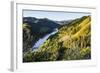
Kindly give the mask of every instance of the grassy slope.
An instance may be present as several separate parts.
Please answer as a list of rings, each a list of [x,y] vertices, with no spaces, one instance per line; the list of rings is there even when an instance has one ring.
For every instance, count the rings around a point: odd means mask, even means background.
[[[57,33],[54,35],[50,37],[49,38],[44,44],[44,45],[39,48],[40,49],[34,52],[29,52],[25,55],[23,59],[25,61],[23,62],[40,61],[48,61],[63,60],[75,60],[86,59],[90,59],[91,57],[91,43],[90,45],[91,39],[90,40],[91,36],[91,21],[90,16],[84,16],[84,17],[77,19],[73,21],[68,25],[65,25],[60,28],[59,29],[58,33]]]

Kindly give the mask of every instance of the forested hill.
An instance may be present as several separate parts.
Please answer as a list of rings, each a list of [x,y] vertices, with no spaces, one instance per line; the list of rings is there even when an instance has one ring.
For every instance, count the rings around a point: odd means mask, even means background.
[[[47,18],[41,18],[41,19],[33,17],[23,17],[23,24],[28,24],[30,27],[31,25],[32,31],[33,32],[37,34],[41,34],[43,30],[43,34],[44,32],[47,33],[53,31],[53,29],[58,28],[60,25],[54,21]],[[36,32],[36,30],[37,30],[37,31]]]
[[[78,18],[76,19],[67,24],[63,25],[60,27],[59,28],[57,33],[49,37],[42,46],[39,47],[37,51],[29,52],[24,55],[23,60],[25,62],[30,62],[45,61],[51,61],[66,60],[78,60],[87,59],[91,59],[91,16],[84,16],[80,18]]]

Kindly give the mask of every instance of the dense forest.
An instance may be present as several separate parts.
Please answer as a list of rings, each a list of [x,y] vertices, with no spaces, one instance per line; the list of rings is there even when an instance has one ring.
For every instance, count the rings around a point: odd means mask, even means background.
[[[91,16],[82,16],[84,17],[74,19],[69,22],[64,22],[64,24],[60,24],[57,22],[55,22],[46,18],[42,19],[30,18],[31,17],[27,18],[23,18],[24,22],[23,20],[23,62],[33,62],[50,61],[57,61],[66,60],[64,61],[69,60],[82,60],[91,59]],[[58,32],[53,35],[52,35],[46,40],[42,46],[38,47],[36,51],[32,49],[33,46],[40,38],[53,31],[56,27],[58,30]],[[32,21],[27,21],[30,20]]]

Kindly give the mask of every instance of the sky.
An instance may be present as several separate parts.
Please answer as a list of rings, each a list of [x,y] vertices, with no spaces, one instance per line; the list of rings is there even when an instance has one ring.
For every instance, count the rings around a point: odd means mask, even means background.
[[[82,13],[78,12],[66,12],[56,11],[58,12],[50,11],[42,11],[28,10],[23,10],[23,17],[30,17],[43,18],[47,18],[51,20],[59,21],[64,20],[69,20],[82,17],[83,16],[87,16],[92,14],[88,13],[80,12]]]

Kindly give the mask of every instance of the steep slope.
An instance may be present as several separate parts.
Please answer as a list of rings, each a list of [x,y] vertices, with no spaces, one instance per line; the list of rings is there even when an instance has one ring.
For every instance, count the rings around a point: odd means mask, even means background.
[[[91,20],[89,16],[83,20],[82,20],[84,17],[82,17],[81,19],[78,20],[80,23],[74,24],[73,26],[70,26],[70,27],[63,27],[61,28],[61,32],[62,34],[61,35],[63,34],[65,34],[65,36],[61,38],[60,41],[63,41],[69,39],[69,38],[75,38],[76,36],[77,38],[81,36],[84,36],[89,33],[88,32],[90,32],[91,22],[90,22]],[[62,30],[66,33],[62,33]],[[81,22],[79,21],[82,20]],[[65,31],[66,31],[66,32]],[[60,35],[60,34],[59,35]]]

